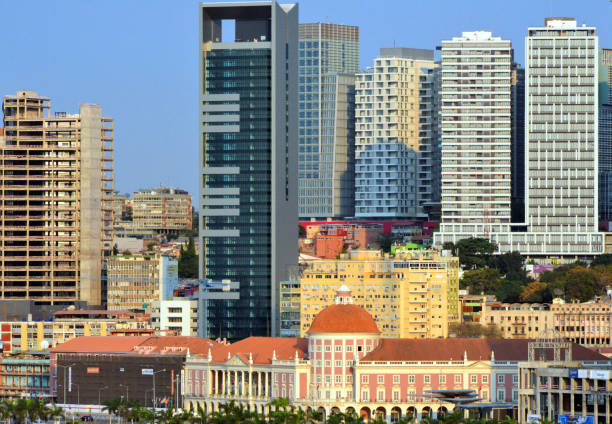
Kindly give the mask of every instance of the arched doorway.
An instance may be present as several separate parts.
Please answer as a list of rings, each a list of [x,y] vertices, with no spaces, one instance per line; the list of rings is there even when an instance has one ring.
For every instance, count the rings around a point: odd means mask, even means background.
[[[444,406],[442,406],[437,409],[437,419],[442,418],[448,415],[448,409]]]
[[[410,407],[408,407],[406,412],[408,420],[410,421],[414,421],[417,417],[417,412],[416,407],[412,406]]]
[[[391,423],[393,423],[398,422],[401,418],[402,415],[401,408],[400,408],[396,406],[391,409],[391,413],[390,417]]]
[[[385,408],[381,406],[376,409],[376,415],[377,419],[380,419],[385,420],[386,418],[386,410]]]
[[[360,416],[364,421],[368,421],[371,417],[371,412],[370,408],[366,407],[362,407],[360,410]]]
[[[324,407],[319,407],[317,411],[320,415],[321,413],[321,421],[324,422],[326,421],[327,417],[326,411]]]
[[[347,415],[352,415],[356,414],[356,412],[354,408],[349,406],[349,407],[346,408],[345,413]]]
[[[421,412],[421,418],[425,417],[426,416],[431,417],[432,415],[431,407],[427,406],[423,408]]]

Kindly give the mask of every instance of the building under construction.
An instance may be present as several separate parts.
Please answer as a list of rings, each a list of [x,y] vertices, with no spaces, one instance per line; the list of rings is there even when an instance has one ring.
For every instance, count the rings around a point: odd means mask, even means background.
[[[16,95],[6,96],[3,101],[4,131],[0,135],[0,299],[30,299],[42,304],[68,304],[80,299],[94,305],[101,304],[101,277],[104,252],[112,250],[113,138],[113,121],[102,116],[100,105],[82,104],[78,115],[56,112],[52,118],[49,112],[49,98],[39,96],[36,92],[20,91]]]

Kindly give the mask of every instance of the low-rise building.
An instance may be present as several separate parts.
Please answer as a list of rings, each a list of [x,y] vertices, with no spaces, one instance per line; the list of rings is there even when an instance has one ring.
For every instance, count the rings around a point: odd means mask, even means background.
[[[116,331],[129,330],[150,331],[150,319],[148,315],[128,311],[86,310],[66,310],[53,313],[53,318],[43,320],[5,321],[0,323],[0,335],[2,352],[15,354],[22,352],[32,352],[45,350],[79,336],[105,336],[112,335]]]
[[[590,360],[576,357],[571,342],[566,342],[557,337],[535,341],[529,344],[528,360],[518,364],[519,389],[518,411],[520,423],[540,422],[544,420],[561,423],[610,423],[612,419],[612,406],[610,400],[612,389],[612,361]]]
[[[27,354],[22,354],[10,355],[5,353],[0,356],[0,398],[7,398],[25,396],[29,397],[50,398],[49,374],[50,361],[48,352],[31,352]]]
[[[216,342],[206,339],[194,337],[92,337],[75,338],[50,350],[51,371],[50,388],[59,403],[99,405],[109,398],[125,397],[138,402],[146,407],[173,405],[181,405],[183,387],[180,376],[186,357],[192,354],[205,354],[216,346]]]
[[[492,300],[490,296],[466,296],[462,302],[464,311],[464,320],[469,317],[464,309],[479,310],[478,314],[471,317],[472,321],[479,322],[483,325],[497,325],[505,338],[537,338],[543,331],[554,330],[566,339],[588,347],[606,347],[611,346],[612,334],[612,327],[610,321],[612,314],[612,302],[609,297],[596,298],[592,301],[580,303],[576,302],[566,303],[557,298],[550,304],[503,303]]]
[[[384,255],[379,251],[350,251],[336,260],[313,260],[305,264],[300,281],[300,325],[302,334],[305,334],[317,313],[332,303],[336,294],[342,287],[344,291],[350,291],[357,304],[367,309],[374,317],[384,335],[388,337],[406,337],[421,338],[444,337],[448,336],[448,323],[458,318],[457,292],[458,288],[458,263],[457,258],[443,256],[436,251],[426,250],[399,252],[396,256]]]
[[[167,300],[154,300],[147,308],[147,312],[151,317],[151,325],[153,329],[173,334],[177,336],[196,336],[198,328],[198,300],[175,298]]]
[[[153,300],[164,300],[172,297],[172,290],[178,279],[178,262],[165,256],[155,254],[153,255],[127,255],[113,256],[107,260],[107,294],[108,310],[131,310],[144,311]]]
[[[423,395],[428,390],[473,389],[485,403],[493,402],[510,411],[518,402],[518,362],[528,360],[528,340],[498,339],[404,339],[383,337],[372,315],[345,296],[338,296],[335,303],[319,312],[304,338],[290,338],[250,337],[229,345],[217,345],[204,354],[189,355],[185,363],[185,408],[201,407],[208,413],[219,410],[219,405],[232,401],[262,413],[270,412],[270,400],[281,397],[288,398],[292,404],[305,410],[317,410],[327,415],[337,412],[355,412],[366,419],[376,415],[394,422],[409,414],[419,419],[448,413],[455,405]],[[583,361],[611,363],[606,357],[576,344],[571,344],[573,358]]]
[[[190,194],[183,190],[172,188],[160,187],[153,189],[140,190],[133,194],[132,205],[132,223],[134,228],[139,229],[153,230],[159,233],[176,233],[182,230],[191,230],[192,226],[192,198]]]

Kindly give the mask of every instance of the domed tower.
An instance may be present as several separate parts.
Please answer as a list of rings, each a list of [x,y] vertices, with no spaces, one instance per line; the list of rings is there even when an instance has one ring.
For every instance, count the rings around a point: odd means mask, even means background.
[[[334,304],[323,309],[314,319],[308,333],[309,342],[308,346],[311,363],[311,382],[312,393],[323,399],[353,398],[354,394],[353,367],[354,362],[360,359],[377,346],[380,339],[380,332],[373,317],[363,308],[354,304],[350,291],[346,286],[342,286],[337,292]]]

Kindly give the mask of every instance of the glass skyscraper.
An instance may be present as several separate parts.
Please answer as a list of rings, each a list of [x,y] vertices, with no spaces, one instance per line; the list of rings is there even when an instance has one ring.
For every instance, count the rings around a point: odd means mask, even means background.
[[[341,217],[352,216],[354,212],[354,144],[355,128],[354,103],[355,89],[354,74],[359,70],[359,27],[320,23],[299,24],[299,154],[299,179],[299,217]]]
[[[291,141],[297,139],[296,91],[297,83],[297,5],[280,5],[273,1],[249,3],[204,3],[200,5],[200,126],[201,130],[200,149],[200,277],[216,280],[229,279],[240,283],[240,300],[208,300],[208,337],[226,337],[233,340],[251,336],[277,335],[279,328],[279,288],[297,257],[297,219],[296,146]],[[228,29],[235,29],[226,41]]]

